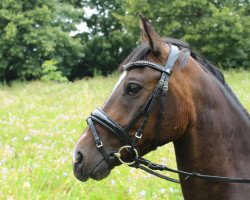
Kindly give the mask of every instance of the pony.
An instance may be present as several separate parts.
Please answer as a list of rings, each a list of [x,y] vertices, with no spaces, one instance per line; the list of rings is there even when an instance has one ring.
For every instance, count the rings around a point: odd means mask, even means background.
[[[175,39],[168,39],[160,37],[154,29],[148,19],[140,14],[141,34],[142,44],[135,48],[123,62],[122,73],[113,90],[101,109],[94,110],[87,120],[89,126],[78,139],[73,152],[73,165],[74,175],[81,181],[86,181],[90,178],[100,180],[108,176],[114,167],[124,163],[137,167],[136,163],[139,157],[146,154],[160,146],[173,142],[178,170],[186,172],[198,172],[192,175],[207,174],[214,176],[247,178],[250,174],[250,117],[226,82],[223,75],[214,65],[191,50],[188,44]],[[197,178],[188,178],[184,174],[178,173],[184,198],[188,200],[213,199],[233,200],[238,199],[245,200],[250,199],[250,184],[244,184],[237,182],[226,182]]]

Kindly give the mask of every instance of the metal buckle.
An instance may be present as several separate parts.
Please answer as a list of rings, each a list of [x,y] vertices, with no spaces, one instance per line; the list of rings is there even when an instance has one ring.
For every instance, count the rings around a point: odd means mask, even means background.
[[[127,145],[124,146],[122,146],[118,151],[118,152],[113,154],[114,156],[118,158],[119,161],[123,164],[129,165],[133,165],[135,162],[135,160],[131,162],[126,162],[121,159],[121,151],[124,149],[126,149],[128,152],[130,148],[131,150],[131,146]],[[138,151],[134,148],[133,147],[134,154],[135,152],[135,157],[138,157]]]
[[[166,73],[170,75],[171,74],[171,70],[168,68],[165,69],[166,72],[168,72]]]
[[[97,148],[99,148],[103,146],[103,143],[101,141],[98,143],[96,143]]]
[[[141,139],[142,135],[143,134],[138,135],[138,132],[136,132],[135,137],[139,139]]]

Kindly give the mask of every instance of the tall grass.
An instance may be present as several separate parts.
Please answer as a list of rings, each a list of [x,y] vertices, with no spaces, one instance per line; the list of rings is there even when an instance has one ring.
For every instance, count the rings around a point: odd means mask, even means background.
[[[108,178],[98,182],[91,180],[85,183],[81,183],[74,178],[72,171],[71,156],[74,145],[79,136],[86,126],[85,119],[94,108],[102,105],[112,89],[118,77],[117,75],[113,75],[106,78],[100,77],[92,79],[79,81],[72,83],[60,83],[62,84],[37,82],[25,83],[16,83],[12,87],[0,86],[0,195],[0,199],[103,199],[125,199],[129,200],[136,199],[182,199],[181,189],[179,185],[167,182],[152,176],[144,172],[124,166],[116,167]],[[237,72],[228,70],[225,74],[226,78],[233,89],[247,109],[250,110],[250,72],[244,71]],[[166,164],[171,167],[176,167],[173,148],[171,144],[169,144],[146,156],[159,163]]]

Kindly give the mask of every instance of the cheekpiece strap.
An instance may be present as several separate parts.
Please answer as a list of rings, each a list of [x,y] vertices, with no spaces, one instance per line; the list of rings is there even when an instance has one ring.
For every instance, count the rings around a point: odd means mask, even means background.
[[[113,167],[113,165],[109,155],[106,152],[103,146],[103,143],[102,143],[95,127],[91,118],[89,118],[91,117],[87,118],[87,122],[93,134],[93,135],[97,149],[100,151],[108,165],[111,170]]]

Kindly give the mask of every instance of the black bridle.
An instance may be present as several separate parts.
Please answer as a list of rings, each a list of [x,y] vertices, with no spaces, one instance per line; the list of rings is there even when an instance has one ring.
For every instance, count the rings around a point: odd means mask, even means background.
[[[160,135],[164,113],[164,101],[167,94],[168,89],[169,77],[171,76],[172,70],[178,58],[179,58],[180,52],[177,46],[171,45],[169,44],[170,48],[170,52],[165,66],[160,65],[155,63],[143,60],[130,63],[126,64],[123,68],[124,70],[129,71],[130,69],[142,67],[149,67],[162,73],[161,77],[152,93],[146,102],[128,124],[127,126],[123,128],[109,117],[107,115],[102,109],[96,109],[92,112],[90,117],[86,120],[93,134],[96,146],[100,152],[111,169],[114,167],[114,158],[117,158],[121,163],[129,165],[129,166],[139,168],[161,178],[174,182],[179,183],[179,180],[173,179],[152,170],[158,170],[162,171],[164,170],[176,173],[186,176],[186,180],[190,178],[197,178],[204,179],[212,181],[231,182],[244,183],[250,183],[250,179],[234,178],[217,176],[205,175],[194,172],[187,172],[179,170],[172,169],[168,167],[161,165],[153,163],[139,156],[137,151],[135,147],[138,142],[142,137],[143,133],[149,117],[155,105],[157,100],[160,100],[160,110],[158,114],[158,118],[156,128],[155,141],[154,148],[156,149],[159,143]],[[120,141],[123,146],[116,152],[109,154],[104,150],[103,144],[95,127],[93,121],[99,124],[107,129],[118,137]],[[139,128],[132,139],[128,133],[128,130],[136,124],[140,118],[143,118]],[[122,160],[121,153],[125,149],[129,152],[132,157],[133,154],[133,160],[129,162]]]

